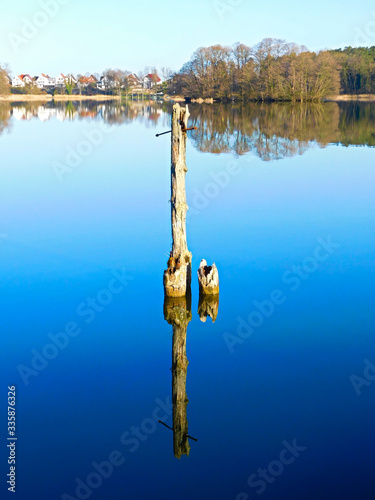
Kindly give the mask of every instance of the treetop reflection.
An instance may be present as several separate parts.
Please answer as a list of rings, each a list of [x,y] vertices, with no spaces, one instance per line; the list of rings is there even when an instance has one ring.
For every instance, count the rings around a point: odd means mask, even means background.
[[[375,103],[350,102],[330,103],[302,104],[280,103],[215,104],[211,105],[191,104],[190,109],[192,123],[198,129],[188,134],[194,145],[199,151],[215,154],[228,153],[239,156],[251,153],[266,161],[284,158],[302,154],[313,146],[324,147],[329,144],[375,146]],[[72,101],[73,102],[25,103],[0,103],[0,134],[11,127],[12,121],[37,119],[44,121],[55,119],[62,121],[69,120],[102,120],[108,124],[117,125],[128,124],[134,121],[142,122],[146,127],[163,127],[170,123],[171,103],[139,102],[130,102],[122,105],[118,102]]]
[[[191,116],[198,129],[192,133],[194,144],[200,151],[217,154],[230,152],[238,156],[251,152],[266,161],[302,154],[313,145],[323,147],[329,144],[358,145],[375,146],[375,103],[335,103],[331,102],[322,104],[258,103],[249,103],[245,105],[207,105],[191,106]]]

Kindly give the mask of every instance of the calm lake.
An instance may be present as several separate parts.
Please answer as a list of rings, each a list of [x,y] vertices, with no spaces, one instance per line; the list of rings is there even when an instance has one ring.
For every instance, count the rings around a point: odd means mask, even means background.
[[[189,125],[198,128],[188,133],[187,156],[188,246],[193,255],[191,319],[187,327],[187,367],[186,380],[188,434],[189,456],[175,457],[172,424],[172,327],[164,317],[163,275],[171,247],[170,208],[170,135],[154,136],[170,129],[171,105],[139,102],[121,106],[117,103],[0,104],[0,250],[2,339],[1,343],[2,403],[5,411],[7,386],[16,385],[17,491],[20,500],[86,499],[111,500],[247,500],[251,499],[292,500],[373,499],[375,486],[375,373],[374,304],[375,252],[375,103],[203,105],[191,104]],[[199,305],[196,273],[201,259],[216,263],[220,277],[220,302]],[[1,470],[3,479],[9,471],[4,419]]]

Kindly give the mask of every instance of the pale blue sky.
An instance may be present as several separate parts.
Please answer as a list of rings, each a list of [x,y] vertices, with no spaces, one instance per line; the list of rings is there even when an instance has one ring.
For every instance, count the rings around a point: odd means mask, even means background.
[[[0,62],[9,62],[13,74],[26,73],[37,74],[44,72],[53,76],[61,72],[68,73],[102,72],[106,67],[117,67],[137,72],[146,66],[167,67],[178,70],[198,47],[218,43],[229,45],[239,41],[252,46],[265,37],[281,38],[305,45],[311,50],[361,45],[375,45],[375,6],[371,0],[362,0],[354,4],[347,0],[299,2],[295,0],[276,1],[232,0],[192,0],[185,2],[166,0],[157,2],[149,0],[130,2],[119,0],[19,0],[13,3],[4,3],[0,20]],[[25,21],[34,19],[45,26],[36,28],[29,38],[24,37]],[[55,3],[55,15],[40,15],[42,2]]]

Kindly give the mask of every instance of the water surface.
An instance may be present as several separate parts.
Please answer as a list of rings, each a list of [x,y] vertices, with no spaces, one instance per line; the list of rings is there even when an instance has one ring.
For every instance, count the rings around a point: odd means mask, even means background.
[[[20,499],[87,498],[91,490],[76,490],[78,478],[86,484],[97,464],[115,457],[121,462],[97,488],[93,486],[90,499],[126,499],[279,499],[372,499],[374,490],[374,381],[354,390],[352,374],[364,377],[366,359],[375,364],[374,321],[374,262],[375,104],[274,105],[190,105],[191,122],[198,130],[189,133],[187,160],[188,244],[193,256],[191,319],[187,326],[187,417],[190,454],[174,457],[173,432],[156,421],[173,426],[170,402],[172,398],[172,326],[165,318],[162,278],[171,245],[170,226],[170,136],[154,137],[170,127],[170,105],[139,102],[127,105],[72,102],[56,105],[22,104],[0,106],[0,254],[2,327],[1,364],[3,386],[17,385],[17,492]],[[201,258],[218,265],[221,290],[216,321],[202,322],[198,314],[198,288],[195,276]],[[53,359],[31,366],[57,333],[72,328],[71,321],[77,325],[66,346],[49,352]],[[293,440],[304,450],[281,470],[274,462]],[[0,466],[4,476],[7,471],[5,454]],[[257,476],[270,467],[267,480]]]

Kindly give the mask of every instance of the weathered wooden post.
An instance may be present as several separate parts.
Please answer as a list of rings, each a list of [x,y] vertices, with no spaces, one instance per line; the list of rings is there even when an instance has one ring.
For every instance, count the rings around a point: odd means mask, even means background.
[[[164,277],[163,281],[165,294],[170,297],[181,297],[185,295],[190,291],[191,279],[191,267],[192,255],[189,251],[187,246],[186,231],[186,214],[188,209],[186,198],[185,178],[187,170],[186,161],[186,145],[187,137],[186,133],[189,115],[188,105],[184,109],[177,103],[173,105],[172,118],[171,143],[171,215],[172,237],[172,249],[168,263],[168,268],[164,273]]]
[[[212,266],[208,266],[206,260],[202,259],[198,271],[199,293],[203,295],[219,295],[219,276],[217,268],[214,262]]]
[[[192,318],[191,307],[191,295],[189,294],[185,297],[165,297],[164,306],[164,317],[168,323],[172,325],[173,330],[172,353],[172,392],[173,414],[173,444],[175,457],[179,458],[184,454],[188,456],[190,449],[188,432],[187,409],[188,399],[186,393],[186,383],[188,362],[186,354],[186,347],[187,327]]]

